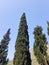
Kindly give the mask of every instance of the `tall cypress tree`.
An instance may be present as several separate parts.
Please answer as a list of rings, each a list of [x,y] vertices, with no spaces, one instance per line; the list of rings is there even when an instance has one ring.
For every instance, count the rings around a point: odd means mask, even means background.
[[[20,23],[20,24],[18,32],[18,34],[15,46],[15,52],[13,64],[16,65],[31,65],[31,62],[29,50],[29,41],[28,28],[27,24],[26,19],[25,13],[24,12],[21,18]]]
[[[44,65],[48,65],[47,52],[46,53],[47,49],[47,40],[45,34],[42,33],[42,27],[41,26],[37,26],[36,28],[35,26],[34,33],[33,31],[35,41],[34,42],[34,53],[39,63],[39,64]]]
[[[9,35],[10,33],[10,29],[8,29],[7,33],[4,35],[2,41],[1,39],[0,50],[0,65],[7,65],[8,60],[7,57],[8,52],[7,54],[8,50],[8,46],[10,39]]]

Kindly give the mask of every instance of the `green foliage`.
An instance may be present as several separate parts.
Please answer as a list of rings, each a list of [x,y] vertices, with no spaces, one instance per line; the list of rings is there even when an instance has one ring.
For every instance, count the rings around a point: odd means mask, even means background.
[[[8,59],[7,58],[8,46],[10,40],[9,36],[10,32],[10,29],[8,29],[7,33],[4,35],[2,41],[1,39],[0,48],[0,65],[7,65]]]
[[[23,13],[23,14],[20,21],[20,26],[19,27],[17,39],[15,45],[15,51],[13,63],[15,65],[31,65],[31,62],[29,50],[29,41],[28,28],[26,20],[25,13]]]
[[[49,21],[47,21],[47,26],[48,24],[47,30],[48,36],[49,34]],[[49,65],[49,56],[47,56],[47,61]]]
[[[47,40],[45,34],[42,33],[42,27],[41,26],[37,26],[36,28],[35,26],[34,33],[33,31],[35,41],[34,44],[34,53],[37,58],[38,61],[41,65],[45,65],[47,60],[46,57],[47,59],[47,51],[46,53],[47,49]]]

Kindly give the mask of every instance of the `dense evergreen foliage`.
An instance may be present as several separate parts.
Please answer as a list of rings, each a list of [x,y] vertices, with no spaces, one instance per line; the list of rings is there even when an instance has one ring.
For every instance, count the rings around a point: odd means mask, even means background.
[[[9,33],[10,35],[10,30],[9,28],[7,32],[3,37],[3,38],[0,43],[0,65],[7,65],[8,59],[7,58],[8,46],[10,40]]]
[[[45,34],[42,33],[42,27],[40,26],[38,26],[34,28],[34,33],[33,31],[35,41],[34,42],[34,53],[39,63],[39,64],[44,65],[49,65],[48,62],[47,51],[46,53],[47,49],[47,40]]]
[[[15,53],[13,63],[15,65],[31,65],[31,62],[29,50],[29,41],[28,28],[27,24],[26,19],[25,13],[24,12],[21,18],[20,23],[20,24],[18,32],[18,34],[15,46]]]

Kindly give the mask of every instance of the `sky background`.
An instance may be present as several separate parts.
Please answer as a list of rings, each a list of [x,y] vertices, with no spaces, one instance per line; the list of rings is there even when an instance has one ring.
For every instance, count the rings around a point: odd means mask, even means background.
[[[27,21],[28,27],[29,37],[30,45],[30,49],[33,48],[34,38],[33,34],[34,28],[34,27],[38,25],[42,26],[43,30],[43,33],[45,33],[47,38],[49,38],[47,34],[47,21],[46,23],[47,19],[49,22],[49,0],[0,0],[0,42],[1,40],[2,39],[4,34],[5,34],[9,27],[10,29],[11,27],[11,32],[10,36],[11,40],[10,41],[8,51],[9,49],[8,53],[8,57],[10,60],[13,59],[14,55],[15,47],[14,49],[16,39],[17,37],[19,25],[21,16],[23,13],[24,11],[26,14]]]

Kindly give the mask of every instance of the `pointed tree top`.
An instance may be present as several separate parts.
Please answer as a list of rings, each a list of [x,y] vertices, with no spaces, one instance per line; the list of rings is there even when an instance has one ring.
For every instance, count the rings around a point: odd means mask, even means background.
[[[25,11],[22,15],[23,18],[25,15]]]
[[[11,34],[10,33],[10,27],[7,31],[7,33]]]
[[[23,19],[26,19],[26,16],[24,12],[21,17],[21,21]]]

